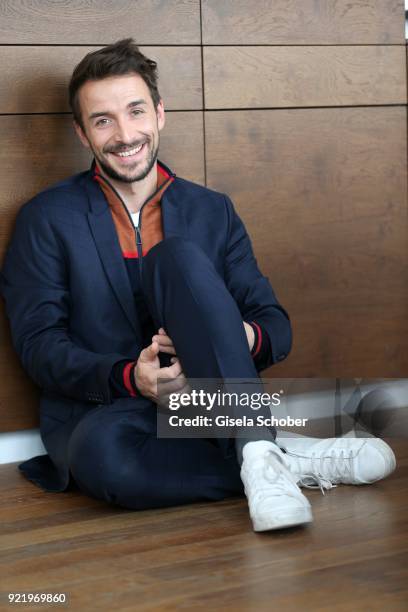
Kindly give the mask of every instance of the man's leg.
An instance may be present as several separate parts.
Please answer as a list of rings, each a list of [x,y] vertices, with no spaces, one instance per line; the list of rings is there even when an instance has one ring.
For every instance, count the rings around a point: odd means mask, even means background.
[[[244,493],[239,473],[239,467],[234,458],[226,459],[218,447],[206,439],[157,439],[156,434],[156,406],[146,399],[121,398],[110,405],[98,407],[90,411],[78,424],[72,434],[68,450],[70,470],[79,488],[88,495],[124,507],[135,509],[143,509],[170,506],[205,500],[217,500]]]
[[[202,250],[192,243],[183,239],[171,238],[155,246],[143,260],[143,288],[148,305],[157,329],[163,327],[172,339],[187,379],[232,379],[251,382],[250,391],[257,392],[263,390],[249,350],[241,313],[220,276]],[[284,464],[283,453],[274,442],[276,433],[274,429],[265,427],[256,427],[251,431],[235,433],[239,436],[249,436],[234,445],[233,440],[220,437],[218,441],[226,459],[236,456],[242,465],[241,473],[255,530],[259,531],[284,527],[310,522],[312,517],[309,503],[299,489],[293,476]],[[237,403],[233,408],[233,416],[238,417],[259,415],[270,416],[269,408],[255,413]],[[228,392],[242,388],[239,382],[226,387]]]
[[[250,353],[241,315],[237,305],[225,286],[224,282],[202,250],[189,241],[179,238],[171,238],[156,245],[143,260],[143,286],[147,302],[157,328],[163,327],[172,339],[187,378],[192,379],[223,380],[228,379],[252,381],[254,390],[261,390],[261,383]],[[261,433],[267,435],[269,439],[274,439],[276,432],[274,428],[264,428]],[[249,416],[247,408],[236,414]],[[264,415],[270,415],[269,409]]]
[[[258,374],[249,351],[241,314],[234,300],[228,291],[223,280],[203,251],[192,242],[179,238],[172,238],[163,241],[151,249],[143,259],[143,286],[150,311],[157,326],[164,327],[172,339],[184,368],[187,378],[199,378],[216,379],[229,378],[258,379]]]
[[[234,300],[228,291],[222,279],[201,249],[185,239],[173,238],[157,244],[143,260],[143,286],[147,302],[157,328],[163,327],[172,339],[187,379],[202,379],[218,381],[226,379],[234,379],[227,391],[240,391],[247,387],[249,392],[262,391],[262,385],[249,350],[241,314]],[[264,439],[273,442],[276,435],[275,428],[257,427],[248,432],[248,440]],[[270,409],[264,407],[255,413],[248,408],[234,405],[232,417],[253,417],[261,414],[270,418]],[[220,438],[219,443],[228,457],[234,454],[234,445],[229,440]],[[244,443],[240,440],[237,444],[238,458],[242,460],[242,448]],[[247,386],[240,385],[238,380],[247,381]],[[244,438],[246,433],[238,432]]]

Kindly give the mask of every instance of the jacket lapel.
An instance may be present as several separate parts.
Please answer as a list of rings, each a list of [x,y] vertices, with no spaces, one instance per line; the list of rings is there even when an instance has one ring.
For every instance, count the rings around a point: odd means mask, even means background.
[[[164,238],[177,237],[186,238],[189,236],[186,232],[185,222],[180,212],[181,208],[180,203],[181,196],[177,187],[177,180],[170,185],[163,194],[162,203],[162,217]]]
[[[120,246],[110,210],[105,198],[99,186],[93,181],[91,173],[86,181],[86,188],[91,210],[87,215],[90,226],[102,264],[111,286],[123,310],[129,321],[139,338],[141,338],[141,332],[135,306],[134,298]]]

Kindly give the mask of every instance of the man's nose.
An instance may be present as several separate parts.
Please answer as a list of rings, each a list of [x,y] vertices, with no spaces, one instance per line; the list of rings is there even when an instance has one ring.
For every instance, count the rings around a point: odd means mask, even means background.
[[[129,122],[125,119],[117,120],[117,127],[115,136],[117,141],[122,142],[126,144],[130,144],[134,138],[132,135],[131,126]]]

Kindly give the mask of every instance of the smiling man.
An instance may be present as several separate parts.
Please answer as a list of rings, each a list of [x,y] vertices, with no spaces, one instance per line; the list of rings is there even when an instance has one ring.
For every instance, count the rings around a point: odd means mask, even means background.
[[[140,191],[140,184],[143,180],[148,194],[148,186],[154,185],[157,179],[156,166],[159,144],[159,132],[163,127],[165,122],[163,104],[161,100],[153,100],[148,87],[142,77],[136,74],[109,77],[101,81],[87,81],[81,87],[77,95],[78,101],[74,96],[72,102],[74,110],[78,106],[75,128],[80,139],[85,146],[91,149],[104,175],[123,188],[123,182],[129,185],[128,193],[135,195]]]
[[[161,132],[165,124],[164,106],[157,88],[156,63],[144,56],[130,38],[88,54],[75,69],[68,88],[75,129],[83,145],[94,152],[92,168],[49,188],[22,207],[1,275],[1,290],[5,299],[15,347],[27,372],[42,390],[40,413],[42,439],[49,455],[33,458],[19,466],[24,475],[47,491],[65,491],[73,483],[88,495],[128,508],[139,509],[218,499],[246,492],[254,530],[263,531],[311,522],[310,504],[299,488],[301,484],[331,487],[334,482],[369,483],[384,477],[396,466],[392,450],[380,440],[287,440],[282,448],[275,442],[276,430],[264,426],[236,438],[158,439],[156,428],[159,377],[169,379],[173,392],[187,389],[189,379],[250,379],[259,388],[258,372],[287,357],[292,342],[289,318],[278,302],[267,279],[259,271],[247,233],[228,196],[181,179],[157,159]]]

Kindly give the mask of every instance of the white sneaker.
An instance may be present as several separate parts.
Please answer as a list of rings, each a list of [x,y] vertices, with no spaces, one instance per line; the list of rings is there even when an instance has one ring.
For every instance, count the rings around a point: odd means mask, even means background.
[[[329,489],[338,484],[352,484],[356,485],[369,484],[384,478],[394,471],[396,464],[395,456],[388,444],[378,438],[353,438],[349,437],[322,439],[300,436],[279,438],[278,434],[276,441],[278,445],[286,451],[283,456],[286,465],[296,478],[298,485],[313,488],[317,485],[324,493],[324,489]]]
[[[282,459],[284,455],[277,445],[268,441],[247,442],[243,448],[243,461],[241,469],[241,476],[245,489],[254,530],[259,531],[278,529],[311,522],[313,519],[310,504],[297,485],[296,479],[285,466]]]

